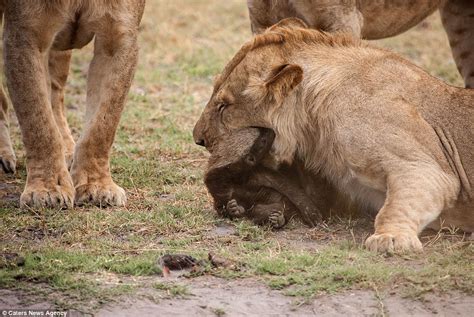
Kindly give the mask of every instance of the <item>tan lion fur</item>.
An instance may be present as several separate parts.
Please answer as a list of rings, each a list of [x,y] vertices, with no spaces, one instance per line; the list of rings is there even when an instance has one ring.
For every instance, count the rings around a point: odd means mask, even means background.
[[[472,185],[474,181],[474,118],[474,91],[449,86],[393,53],[375,47],[343,35],[331,35],[301,27],[301,22],[289,23],[285,21],[281,27],[275,27],[246,44],[226,68],[218,81],[212,96],[195,127],[194,136],[197,143],[206,145],[211,151],[222,133],[249,126],[259,126],[274,129],[276,136],[272,152],[277,161],[290,163],[296,158],[303,161],[308,172],[319,173],[342,192],[378,212],[375,222],[375,233],[365,242],[369,249],[383,251],[422,250],[417,234],[427,226],[456,226],[468,232],[474,231],[474,207]],[[216,106],[226,103],[224,111],[217,112]]]
[[[8,99],[3,88],[3,83],[0,83],[0,162],[1,168],[4,172],[9,173],[14,173],[16,169],[16,157],[14,153],[10,138],[9,128],[8,113],[9,104]],[[4,3],[0,2],[0,25],[2,25],[3,19]],[[1,71],[3,77],[3,68],[0,68],[0,73]],[[3,67],[3,63],[0,63],[1,64]]]
[[[101,205],[124,205],[126,198],[124,190],[115,184],[110,176],[109,157],[115,133],[136,66],[138,53],[137,36],[138,28],[144,8],[144,0],[3,0],[0,4],[4,9],[4,54],[7,85],[20,126],[26,151],[27,165],[27,183],[20,199],[21,206],[71,207],[74,200],[77,204],[90,203]],[[64,114],[64,86],[66,82],[72,49],[80,48],[89,43],[94,38],[94,55],[88,74],[86,115],[83,133],[75,146]],[[70,174],[67,164],[72,164]]]
[[[295,17],[304,20],[310,27],[329,32],[346,32],[365,39],[377,39],[389,37],[405,32],[416,25],[439,8],[444,28],[447,33],[455,61],[467,87],[474,88],[474,27],[474,2],[469,0],[386,0],[382,1],[366,0],[247,0],[252,30],[256,33],[261,33],[267,28],[284,18]]]

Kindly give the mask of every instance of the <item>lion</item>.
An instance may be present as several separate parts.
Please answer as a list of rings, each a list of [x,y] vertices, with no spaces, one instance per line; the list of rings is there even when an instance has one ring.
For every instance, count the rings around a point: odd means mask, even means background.
[[[224,133],[245,127],[257,126],[272,129],[276,135],[271,152],[276,162],[289,163],[300,158],[308,172],[321,174],[339,190],[376,212],[375,232],[364,242],[368,249],[381,252],[421,251],[423,247],[417,235],[426,227],[455,226],[466,232],[474,231],[474,206],[472,184],[474,180],[474,91],[451,86],[433,77],[396,54],[373,46],[347,35],[339,34],[333,35],[303,27],[304,23],[296,18],[283,21],[244,45],[226,66],[215,84],[212,95],[194,128],[193,135],[196,143],[212,149]]]
[[[329,32],[348,32],[357,37],[372,40],[394,36],[409,30],[439,8],[443,24],[448,36],[454,59],[467,87],[474,89],[474,40],[474,2],[469,0],[388,0],[382,1],[362,0],[247,0],[252,31],[258,34],[284,18],[296,17],[301,19],[313,28]]]
[[[5,93],[2,85],[0,83],[0,163],[2,170],[6,173],[14,173],[16,169],[16,157],[12,145],[10,138],[8,116],[8,108],[9,106],[8,99]],[[0,25],[2,24],[4,7],[4,3],[0,0]],[[2,72],[0,68],[0,72]]]
[[[10,138],[9,130],[8,115],[8,100],[2,86],[0,86],[0,144],[0,161],[1,169],[6,173],[14,173],[16,169],[16,157],[12,145]]]
[[[294,167],[284,167],[275,171],[264,166],[273,142],[275,134],[271,129],[259,128],[243,128],[223,137],[210,156],[206,173],[204,177],[204,181],[214,201],[214,207],[218,214],[232,218],[248,217],[256,224],[267,224],[276,229],[282,228],[291,218],[300,217],[308,226],[315,226],[321,219],[321,213],[313,202],[306,194],[303,187],[293,171]]]
[[[2,0],[0,6],[4,11],[4,53],[6,81],[12,104],[19,122],[26,154],[27,179],[25,188],[20,198],[20,206],[66,208],[87,203],[104,206],[123,206],[126,201],[126,192],[112,181],[109,164],[110,152],[116,130],[134,74],[138,57],[137,35],[146,0]],[[90,65],[87,84],[87,102],[84,130],[76,145],[73,139],[64,114],[64,88],[67,78],[72,49],[83,47],[94,39],[94,56]],[[0,144],[5,143],[6,135],[2,133]]]

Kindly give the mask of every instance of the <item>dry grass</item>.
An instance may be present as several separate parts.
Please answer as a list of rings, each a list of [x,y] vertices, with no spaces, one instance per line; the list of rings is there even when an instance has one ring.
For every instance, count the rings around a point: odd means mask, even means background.
[[[328,225],[309,230],[294,222],[285,232],[273,232],[244,221],[231,222],[216,218],[212,210],[210,199],[202,183],[202,173],[208,154],[192,143],[191,130],[212,90],[212,79],[250,34],[247,12],[243,1],[153,0],[148,3],[140,35],[141,51],[140,63],[114,145],[112,167],[114,177],[128,192],[129,202],[127,207],[114,209],[80,208],[66,212],[53,210],[21,211],[16,205],[25,177],[24,157],[17,126],[12,126],[14,141],[19,160],[19,173],[14,177],[4,177],[0,190],[4,198],[0,205],[0,252],[16,252],[25,258],[25,264],[19,267],[7,263],[0,268],[0,288],[29,289],[63,307],[91,301],[99,305],[117,295],[146,287],[165,289],[168,293],[178,295],[186,293],[186,289],[155,283],[144,276],[155,276],[161,272],[156,265],[156,258],[166,252],[183,252],[202,258],[210,251],[245,264],[240,271],[213,270],[204,272],[228,278],[256,277],[265,281],[270,287],[283,290],[289,295],[308,297],[321,292],[333,292],[348,288],[376,288],[378,293],[398,289],[413,297],[421,296],[424,292],[456,290],[470,292],[474,289],[473,264],[474,248],[459,235],[424,237],[425,254],[401,258],[385,257],[368,253],[360,246],[371,227],[364,221],[336,220]],[[400,37],[379,41],[381,45],[396,50],[433,74],[455,85],[461,85],[438,17],[432,17],[414,30]],[[66,98],[70,123],[76,136],[80,130],[84,105],[85,79],[91,52],[90,47],[75,53]],[[234,233],[219,236],[218,229],[224,224],[230,225]],[[111,277],[124,281],[119,285],[109,286]]]

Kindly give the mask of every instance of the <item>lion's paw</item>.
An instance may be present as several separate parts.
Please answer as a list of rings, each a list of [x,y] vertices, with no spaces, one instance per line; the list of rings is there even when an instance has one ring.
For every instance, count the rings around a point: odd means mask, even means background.
[[[274,212],[273,210],[269,217],[269,222],[272,227],[276,229],[282,228],[285,224],[285,219],[284,214],[282,210],[275,210]]]
[[[59,175],[55,181],[48,180],[44,180],[36,178],[33,180],[28,180],[24,190],[20,198],[20,206],[24,208],[62,208],[73,208],[74,189],[71,178],[67,172]]]
[[[126,194],[124,189],[117,185],[111,180],[106,181],[108,182],[99,182],[89,183],[81,185],[76,186],[76,190],[75,201],[76,205],[80,206],[89,204],[94,205],[101,207],[116,206],[124,206],[126,203]]]
[[[391,234],[389,233],[385,233],[383,234],[374,234],[369,237],[365,242],[365,246],[371,251],[383,253],[385,252],[390,253],[417,252],[424,250],[422,244],[416,234],[402,233]]]
[[[0,163],[1,167],[5,173],[14,173],[16,169],[16,158],[12,147],[7,124],[4,120],[0,119]],[[0,112],[2,112],[2,102],[6,102],[4,97],[2,93],[3,91],[0,86]]]
[[[16,169],[16,157],[12,149],[8,149],[6,150],[0,150],[0,161],[1,167],[5,173],[15,173]]]
[[[234,199],[233,199],[229,201],[228,202],[226,206],[226,211],[229,217],[230,216],[231,218],[238,217],[242,217],[245,213],[246,211],[244,207],[238,204],[236,200]]]

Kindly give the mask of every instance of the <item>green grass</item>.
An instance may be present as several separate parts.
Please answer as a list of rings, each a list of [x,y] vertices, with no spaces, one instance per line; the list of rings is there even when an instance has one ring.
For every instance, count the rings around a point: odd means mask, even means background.
[[[90,273],[98,273],[103,272],[135,276],[145,276],[161,274],[161,270],[156,263],[156,256],[159,252],[147,252],[139,255],[131,257],[126,254],[103,253],[99,255],[89,252],[73,251],[61,250],[46,248],[46,250],[40,250],[26,254],[24,266],[12,266],[7,269],[1,271],[0,287],[10,287],[19,281],[23,282],[44,283],[61,290],[67,289],[68,285],[73,285],[77,282],[84,283],[84,279],[76,279],[74,275],[78,276]]]
[[[158,282],[160,283],[155,283],[152,285],[154,289],[166,291],[167,295],[170,297],[186,297],[190,295],[192,295],[191,294],[188,289],[185,285],[176,284],[172,283],[164,283]]]
[[[264,257],[256,259],[251,265],[255,267],[256,273],[265,277],[270,287],[276,289],[283,289],[287,295],[296,296],[311,297],[317,294],[325,292],[332,293],[343,289],[358,288],[372,288],[374,285],[385,290],[389,284],[391,288],[400,283],[404,293],[415,297],[420,295],[420,287],[426,286],[433,290],[445,290],[456,289],[472,293],[472,280],[465,279],[472,271],[473,267],[468,259],[474,255],[472,248],[468,249],[466,254],[461,255],[457,252],[450,253],[445,250],[431,253],[427,259],[425,255],[413,257],[412,261],[387,259],[382,256],[371,253],[358,246],[351,246],[346,243],[342,243],[325,248],[315,254],[306,252],[283,252],[277,259]],[[418,266],[413,266],[414,262],[419,262]]]
[[[449,293],[455,291],[471,294],[474,287],[474,247],[459,236],[447,235],[435,243],[436,237],[425,238],[423,242],[434,241],[427,245],[423,254],[401,257],[386,257],[368,252],[360,246],[371,229],[363,220],[336,219],[325,228],[306,229],[294,222],[283,232],[275,232],[265,227],[258,227],[247,221],[228,221],[217,218],[202,180],[208,154],[192,142],[192,128],[212,91],[212,79],[250,34],[246,7],[243,1],[162,0],[148,2],[140,37],[141,49],[140,62],[114,143],[111,166],[114,179],[127,190],[128,203],[126,208],[103,209],[88,207],[65,211],[46,210],[24,211],[17,208],[17,199],[0,200],[0,253],[14,252],[25,258],[24,266],[7,265],[0,267],[0,287],[25,292],[30,296],[46,299],[61,307],[89,307],[88,303],[94,302],[95,307],[120,296],[148,289],[174,297],[190,296],[192,289],[184,283],[175,284],[152,281],[162,274],[156,260],[165,253],[185,253],[204,260],[210,251],[238,263],[234,269],[212,269],[208,267],[198,274],[208,274],[228,279],[247,278],[257,279],[288,295],[307,299],[321,293],[332,293],[355,288],[379,290],[383,293],[394,290],[412,298],[420,298],[428,292]],[[438,18],[430,18],[425,24],[402,36],[377,42],[403,54],[433,74],[453,84],[462,85],[452,60],[447,42]],[[75,52],[66,97],[69,121],[76,139],[80,132],[84,106],[88,62],[93,54],[89,45],[85,50]],[[17,124],[11,126],[14,144],[19,161],[17,174],[13,177],[3,177],[8,194],[19,195],[26,179],[24,154]],[[216,228],[223,224],[234,226],[235,234],[215,235]],[[216,309],[215,315],[226,314],[223,310]]]

